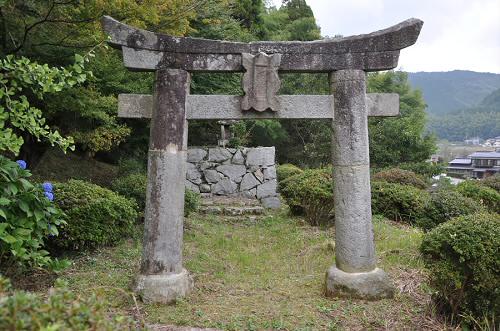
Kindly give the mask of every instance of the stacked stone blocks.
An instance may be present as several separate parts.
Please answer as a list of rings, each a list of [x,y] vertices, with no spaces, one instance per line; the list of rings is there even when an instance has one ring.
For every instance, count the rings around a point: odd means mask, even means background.
[[[275,147],[239,148],[230,148],[214,147],[212,148],[188,148],[187,159],[186,188],[200,193],[206,198],[213,195],[222,196],[241,197],[250,199],[254,198],[259,199],[265,208],[280,208],[280,202],[277,192],[277,182],[275,158]]]

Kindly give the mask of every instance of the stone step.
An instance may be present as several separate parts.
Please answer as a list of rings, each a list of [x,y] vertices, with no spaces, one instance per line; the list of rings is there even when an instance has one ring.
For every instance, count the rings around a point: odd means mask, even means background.
[[[261,206],[223,206],[214,205],[210,206],[200,206],[199,212],[204,214],[219,215],[233,216],[252,215],[260,215],[264,214],[264,208]]]
[[[216,196],[215,196],[210,196],[212,197],[201,198],[201,206],[232,206],[236,207],[253,206],[260,206],[261,204],[258,199],[253,199],[241,197]]]

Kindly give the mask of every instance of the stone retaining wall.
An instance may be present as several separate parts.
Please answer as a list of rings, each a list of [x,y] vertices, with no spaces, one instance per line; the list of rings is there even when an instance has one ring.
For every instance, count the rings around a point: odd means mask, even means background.
[[[223,196],[241,196],[247,198],[258,198],[265,208],[278,208],[280,204],[277,192],[277,181],[275,161],[275,147],[243,148],[229,148],[215,147],[213,148],[188,148],[186,180],[186,188],[200,193],[204,196],[218,195]]]

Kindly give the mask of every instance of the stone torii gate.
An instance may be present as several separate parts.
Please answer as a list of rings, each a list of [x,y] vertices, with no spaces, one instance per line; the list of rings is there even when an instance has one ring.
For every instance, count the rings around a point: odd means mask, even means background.
[[[388,70],[397,67],[400,50],[414,44],[418,38],[423,22],[417,19],[410,19],[389,28],[368,34],[308,42],[258,42],[244,43],[168,36],[134,28],[119,22],[110,17],[104,17],[102,23],[111,45],[122,50],[125,68],[137,71],[156,71],[154,96],[130,94],[119,95],[119,116],[133,118],[151,118],[145,229],[141,267],[136,289],[145,301],[167,303],[186,295],[193,287],[192,278],[182,265],[183,219],[187,144],[187,119],[314,119],[325,118],[333,120],[333,164],[335,219],[335,264],[326,272],[326,295],[375,299],[393,296],[393,288],[386,274],[376,266],[372,221],[367,116],[395,116],[399,114],[399,98],[397,94],[366,94],[366,72]],[[245,72],[242,83],[246,95],[189,95],[190,72]],[[280,85],[278,72],[302,72],[329,73],[332,95],[277,95]]]

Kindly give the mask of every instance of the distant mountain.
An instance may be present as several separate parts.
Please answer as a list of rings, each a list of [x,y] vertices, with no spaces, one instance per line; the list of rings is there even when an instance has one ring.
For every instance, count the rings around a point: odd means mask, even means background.
[[[496,102],[500,96],[500,79],[500,74],[486,73],[482,73],[470,71],[455,70],[448,72],[425,72],[409,73],[409,81],[412,86],[416,88],[420,88],[423,92],[424,98],[428,106],[427,112],[432,115],[442,115],[464,110],[478,106],[490,106]]]

